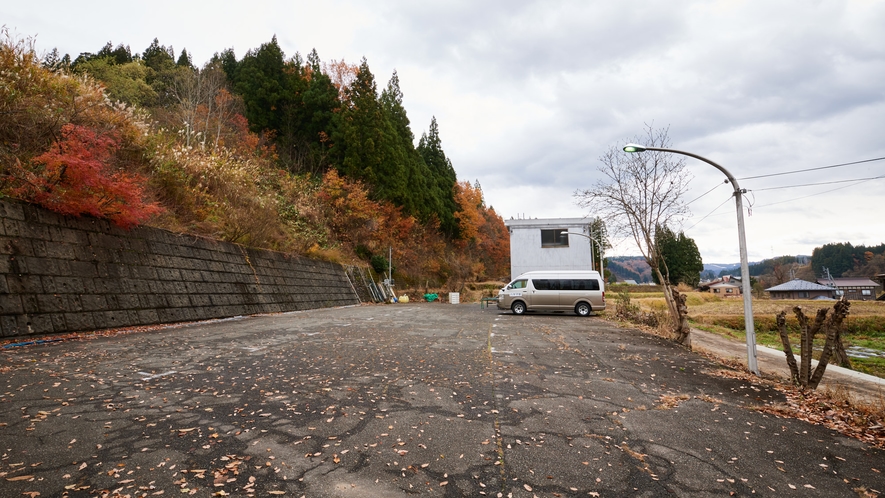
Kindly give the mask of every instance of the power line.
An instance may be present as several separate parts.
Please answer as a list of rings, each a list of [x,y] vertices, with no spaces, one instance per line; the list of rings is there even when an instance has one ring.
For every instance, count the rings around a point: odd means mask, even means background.
[[[720,208],[732,198],[732,196],[728,196],[723,202],[694,224],[685,230],[686,231],[687,231],[701,223],[704,220],[711,215]]]
[[[756,191],[762,191],[783,189],[801,187],[825,185],[842,183],[855,182],[863,182],[867,181],[880,179],[885,178],[885,174],[880,176],[865,178],[852,179],[813,183],[792,185],[765,188],[757,189],[750,189]]]
[[[825,191],[796,198],[776,202],[762,205],[756,207],[766,207],[775,205],[794,201],[816,196],[847,188],[855,186],[867,180],[860,180],[856,184],[839,187]]]
[[[722,185],[727,183],[730,182],[726,179],[723,183],[718,184],[703,194],[694,199],[685,205],[689,205],[710,193]]]
[[[827,166],[797,170],[779,173],[739,178],[739,180],[745,180],[762,178],[785,175],[819,170],[828,169],[852,165],[885,160],[885,156],[876,158],[852,162],[838,164]]]

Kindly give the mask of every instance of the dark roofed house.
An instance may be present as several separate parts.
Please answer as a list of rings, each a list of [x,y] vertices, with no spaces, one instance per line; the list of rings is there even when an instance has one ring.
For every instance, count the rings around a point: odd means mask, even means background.
[[[853,301],[859,301],[872,300],[876,299],[877,294],[881,291],[881,286],[868,278],[862,277],[855,277],[851,278],[833,278],[832,280],[835,284],[837,289],[842,292],[847,299]],[[825,283],[825,281],[818,280],[819,283]]]
[[[795,279],[788,282],[766,289],[772,300],[783,299],[833,299],[836,291],[834,288],[824,285],[799,279]]]

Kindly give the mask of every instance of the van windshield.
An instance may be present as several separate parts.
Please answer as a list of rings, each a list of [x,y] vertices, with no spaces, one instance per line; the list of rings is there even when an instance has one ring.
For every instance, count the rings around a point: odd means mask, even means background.
[[[511,282],[507,287],[507,289],[519,289],[526,288],[527,283],[527,279],[521,279]]]

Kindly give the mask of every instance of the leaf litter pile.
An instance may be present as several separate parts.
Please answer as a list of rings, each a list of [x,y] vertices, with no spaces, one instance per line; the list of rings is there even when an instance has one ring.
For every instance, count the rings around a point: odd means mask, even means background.
[[[877,448],[885,449],[885,401],[878,406],[852,402],[850,398],[840,393],[821,392],[801,389],[774,380],[759,378],[745,371],[719,370],[711,373],[723,377],[734,378],[758,384],[766,384],[780,391],[786,397],[786,402],[781,404],[756,406],[756,410],[780,417],[798,419],[814,424],[824,426]]]

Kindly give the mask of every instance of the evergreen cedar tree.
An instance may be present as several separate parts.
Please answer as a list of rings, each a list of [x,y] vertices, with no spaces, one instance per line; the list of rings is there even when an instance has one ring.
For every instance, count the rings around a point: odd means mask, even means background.
[[[442,148],[439,126],[434,117],[416,145],[396,72],[381,92],[365,58],[357,66],[335,61],[323,64],[314,49],[304,61],[299,54],[287,59],[275,38],[237,59],[232,48],[219,52],[202,68],[195,68],[187,49],[177,52],[155,40],[140,54],[133,54],[128,46],[107,44],[96,53],[81,53],[74,61],[53,51],[40,63],[29,44],[9,38],[0,42],[0,69],[32,66],[31,87],[1,97],[10,121],[28,125],[0,130],[2,160],[12,166],[0,180],[1,192],[69,214],[91,214],[105,217],[124,227],[140,223],[164,210],[157,226],[226,238],[227,211],[248,208],[276,213],[278,227],[264,226],[262,234],[244,234],[237,226],[236,242],[288,250],[347,243],[361,258],[386,252],[385,244],[408,246],[400,250],[398,267],[445,279],[506,275],[509,268],[509,237],[500,217],[484,203],[479,185],[458,184],[454,168]],[[242,181],[244,171],[252,171],[246,191],[260,197],[247,202],[232,189],[217,187],[226,177]],[[352,211],[363,227],[335,227],[335,210]],[[96,104],[84,110],[70,104],[85,95]],[[131,105],[130,110],[104,100],[97,80],[112,100]],[[337,190],[351,197],[345,202],[331,193]],[[90,76],[82,79],[65,77],[68,72]],[[463,274],[463,267],[472,265],[473,275]],[[59,116],[46,114],[51,107]]]
[[[659,226],[655,232],[656,243],[660,252],[662,273],[668,280],[670,284],[675,285],[682,283],[695,288],[699,282],[701,273],[704,269],[701,256],[694,240],[688,237],[681,230],[678,235],[668,228]],[[657,274],[652,272],[653,279],[656,284],[660,284]]]

